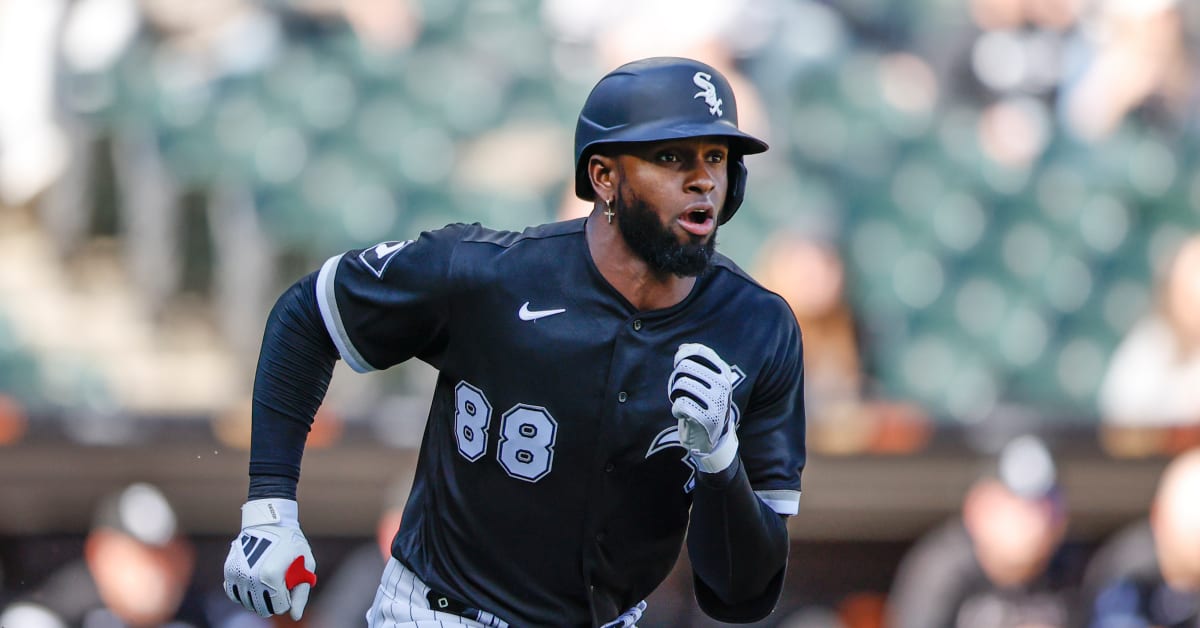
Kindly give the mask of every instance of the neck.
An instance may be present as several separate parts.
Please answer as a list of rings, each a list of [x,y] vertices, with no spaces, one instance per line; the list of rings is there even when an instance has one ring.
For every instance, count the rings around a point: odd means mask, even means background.
[[[591,257],[603,277],[640,312],[670,307],[682,301],[690,292],[696,281],[696,277],[681,277],[668,273],[664,274],[653,271],[645,262],[630,249],[615,222],[610,224],[604,216],[602,205],[597,205],[589,215],[586,225],[586,239]]]
[[[982,551],[976,546],[976,557],[980,566],[990,582],[1002,588],[1014,588],[1022,586],[1034,580],[1045,566],[1045,561],[1029,562],[1012,561],[1010,557]]]

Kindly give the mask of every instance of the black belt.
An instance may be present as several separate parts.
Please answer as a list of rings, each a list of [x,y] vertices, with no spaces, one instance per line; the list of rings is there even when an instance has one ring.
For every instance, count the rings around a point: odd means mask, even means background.
[[[430,609],[435,611],[447,613],[475,621],[480,621],[481,609],[474,608],[463,602],[443,594],[430,589],[426,596]]]
[[[430,588],[425,596],[431,610],[450,614],[479,622],[485,622],[484,617],[495,618],[491,614],[470,606],[466,603],[436,591]],[[615,620],[604,624],[605,627],[612,626],[624,626],[625,613]],[[640,617],[641,612],[645,607],[643,602],[637,616]],[[488,625],[508,625],[502,622],[498,624],[489,623]],[[493,621],[501,621],[497,618]]]

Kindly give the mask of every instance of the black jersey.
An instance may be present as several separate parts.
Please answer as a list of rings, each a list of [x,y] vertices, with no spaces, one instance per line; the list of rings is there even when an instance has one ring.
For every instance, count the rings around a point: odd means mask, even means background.
[[[796,513],[805,456],[801,346],[798,328],[786,302],[753,281],[731,261],[719,254],[682,303],[662,310],[639,312],[600,275],[587,248],[583,218],[514,232],[498,232],[475,225],[452,225],[405,242],[389,242],[329,259],[318,274],[317,295],[323,319],[343,359],[357,371],[384,369],[415,356],[439,370],[412,491],[391,552],[433,588],[519,625],[580,625],[592,622],[591,605],[602,597],[606,607],[628,608],[648,595],[674,567],[687,526],[695,473],[679,443],[667,393],[674,352],[682,342],[699,342],[713,348],[739,376],[733,392],[741,459],[756,494],[779,514]]]

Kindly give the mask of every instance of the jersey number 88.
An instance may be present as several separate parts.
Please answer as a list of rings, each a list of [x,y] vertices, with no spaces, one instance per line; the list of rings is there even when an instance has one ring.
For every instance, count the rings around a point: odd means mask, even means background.
[[[529,482],[536,482],[549,473],[552,467],[557,429],[557,423],[550,413],[543,407],[519,403],[504,413],[501,419],[500,440],[496,453],[497,461],[509,476]],[[455,388],[455,434],[459,452],[467,461],[475,462],[482,458],[487,450],[488,430],[493,410],[483,391],[462,380]]]

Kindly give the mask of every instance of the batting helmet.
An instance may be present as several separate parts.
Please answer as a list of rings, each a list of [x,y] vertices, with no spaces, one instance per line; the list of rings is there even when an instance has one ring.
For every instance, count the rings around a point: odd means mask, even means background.
[[[583,200],[595,200],[595,195],[587,171],[588,160],[598,146],[611,143],[648,142],[707,136],[725,137],[729,140],[730,158],[727,195],[720,222],[727,222],[743,202],[747,172],[743,159],[744,155],[765,152],[768,148],[766,143],[738,129],[736,104],[733,92],[726,78],[709,65],[691,59],[672,57],[655,57],[624,64],[603,77],[591,91],[580,113],[575,134],[576,195]]]

